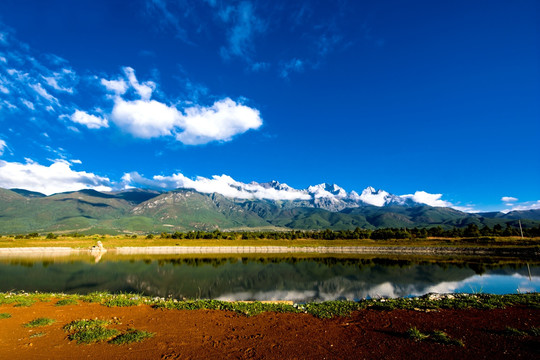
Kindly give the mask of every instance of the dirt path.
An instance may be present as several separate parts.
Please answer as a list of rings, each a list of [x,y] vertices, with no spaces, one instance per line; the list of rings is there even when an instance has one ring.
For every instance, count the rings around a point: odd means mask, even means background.
[[[350,317],[322,320],[307,314],[288,314],[266,313],[252,317],[245,317],[231,312],[206,310],[186,311],[154,309],[146,305],[122,308],[109,308],[96,304],[83,303],[57,307],[53,302],[37,303],[29,307],[0,306],[0,313],[10,313],[12,318],[0,319],[0,357],[4,359],[197,359],[373,359],[457,359],[540,358],[540,336],[511,336],[504,331],[508,326],[522,330],[540,327],[540,309],[511,308],[504,310],[443,310],[432,312],[397,310],[389,311],[367,310],[356,312]],[[106,343],[79,345],[69,339],[61,327],[70,322],[81,318],[117,319],[121,323],[109,327],[121,330],[132,328],[154,332],[155,336],[142,342],[128,345],[114,345]],[[465,346],[445,345],[428,341],[416,342],[404,335],[413,326],[424,332],[442,330],[453,338],[463,341]],[[40,317],[56,319],[55,324],[34,328],[27,328],[22,325]],[[40,336],[31,336],[38,333],[45,333]]]

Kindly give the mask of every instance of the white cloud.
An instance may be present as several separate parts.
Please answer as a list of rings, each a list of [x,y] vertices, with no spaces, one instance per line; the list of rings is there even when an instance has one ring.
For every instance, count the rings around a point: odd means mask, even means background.
[[[25,99],[21,99],[21,101],[25,106],[31,110],[35,110],[35,107],[33,103]]]
[[[0,156],[2,156],[4,152],[4,150],[7,146],[6,142],[4,140],[0,139]]]
[[[452,208],[459,211],[468,212],[479,212],[474,207],[469,205],[463,206],[457,205],[449,201],[443,200],[441,199],[443,195],[441,194],[433,194],[423,191],[417,191],[413,194],[410,194],[398,196],[402,199],[409,199],[415,202],[435,207],[447,207]]]
[[[58,99],[57,99],[46,91],[39,82],[38,84],[33,84],[29,86],[36,91],[40,96],[44,98],[50,102],[58,103]]]
[[[111,120],[122,129],[137,137],[146,139],[163,136],[170,136],[182,117],[181,113],[175,108],[154,100],[146,101],[142,100],[126,101],[119,97],[115,100],[115,104],[111,116]]]
[[[43,76],[43,79],[46,81],[49,86],[58,91],[65,92],[71,94],[74,92],[73,87],[63,86],[58,83],[61,82],[66,78],[66,74],[68,78],[69,77],[73,74],[70,70],[65,69],[60,73],[54,73],[53,76]]]
[[[63,160],[56,160],[49,166],[41,165],[27,158],[27,163],[8,162],[0,160],[0,187],[5,188],[20,188],[43,193],[47,195],[61,192],[72,191],[83,189],[94,189],[100,191],[112,191],[111,183],[108,178],[99,176],[95,174],[82,171],[73,171],[70,167],[70,163]]]
[[[0,64],[0,92],[10,104],[24,105],[13,108],[3,108],[9,111],[9,115],[16,116],[34,111],[41,115],[53,115],[52,113],[59,110],[63,112],[73,112],[72,97],[76,86],[80,79],[76,73],[68,66],[66,61],[54,55],[38,53],[28,45],[15,39],[10,31],[10,41],[7,47],[2,49]],[[57,116],[40,116],[43,121],[54,121]],[[0,23],[0,28],[4,27]],[[4,111],[2,115],[7,115]]]
[[[212,176],[212,178],[198,177],[194,180],[190,179],[179,173],[168,176],[157,175],[150,179],[146,178],[135,172],[124,174],[123,179],[124,187],[128,188],[144,186],[155,189],[166,190],[181,188],[188,189],[192,189],[202,193],[218,193],[226,197],[242,199],[258,199],[281,200],[308,200],[312,197],[304,191],[294,189],[284,186],[288,190],[281,190],[256,183],[252,183],[248,184],[236,181],[228,175]]]
[[[122,95],[127,91],[128,87],[126,83],[123,79],[113,80],[111,80],[101,79],[101,83],[106,89],[115,93],[118,95]]]
[[[145,82],[140,84],[136,78],[134,69],[130,67],[125,67],[124,72],[131,86],[138,94],[142,100],[149,100],[156,86],[154,82],[150,81]]]
[[[109,125],[107,119],[101,118],[94,115],[89,114],[83,111],[77,110],[69,117],[71,121],[84,125],[90,129],[98,129],[103,127],[107,128]]]
[[[210,107],[204,107],[198,106],[185,109],[186,115],[181,118],[179,127],[184,130],[175,137],[183,143],[191,145],[204,144],[209,142],[218,140],[223,141],[229,141],[233,136],[250,130],[259,128],[262,124],[259,111],[237,103],[230,99],[226,98],[215,103]]]
[[[500,199],[504,202],[506,202],[508,203],[518,201],[518,199],[514,197],[505,196]]]
[[[435,207],[453,207],[453,204],[445,200],[441,200],[442,194],[431,194],[424,191],[417,191],[413,194],[403,195],[399,196],[406,199],[410,199],[418,203],[420,203]]]
[[[258,110],[236,102],[228,98],[217,101],[210,107],[196,105],[182,109],[156,100],[150,99],[157,84],[150,82],[139,83],[132,68],[125,68],[124,72],[128,82],[121,80],[108,81],[102,78],[101,83],[110,91],[115,93],[111,119],[117,126],[136,137],[147,139],[165,136],[175,136],[176,140],[188,145],[195,145],[204,144],[214,141],[230,141],[232,137],[252,129],[257,129],[263,124]],[[140,99],[135,100],[127,100],[120,96],[131,89]]]
[[[536,200],[538,201],[534,201],[524,202],[517,205],[513,205],[510,209],[503,210],[502,212],[507,213],[511,211],[520,211],[533,210],[540,209],[540,200]]]
[[[358,197],[359,199],[368,204],[381,207],[385,205],[389,201],[392,199],[389,193],[383,190],[374,191],[376,190],[372,187],[368,187],[362,191],[362,192]]]

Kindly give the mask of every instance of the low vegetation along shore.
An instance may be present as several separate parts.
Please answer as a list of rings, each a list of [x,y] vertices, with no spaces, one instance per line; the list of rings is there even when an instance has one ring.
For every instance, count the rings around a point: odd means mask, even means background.
[[[219,233],[229,235],[217,237],[215,232],[208,233],[200,232],[179,233],[155,235],[151,234],[143,235],[92,235],[66,234],[62,235],[33,233],[24,235],[8,235],[0,236],[0,248],[15,247],[57,247],[88,248],[95,245],[97,241],[101,241],[107,249],[124,247],[159,246],[270,246],[309,247],[376,246],[380,247],[387,246],[466,247],[517,247],[534,249],[540,247],[540,237],[533,237],[523,238],[516,236],[457,237],[388,238],[384,239],[360,238],[340,237],[340,232],[330,232],[324,236],[324,232],[315,232],[316,236],[310,237],[308,233],[299,232],[306,237],[296,237],[288,233]]]
[[[44,356],[48,358],[97,357],[109,359],[242,358],[280,359],[285,358],[415,358],[421,357],[464,358],[537,357],[540,343],[540,293],[506,295],[466,294],[441,295],[431,294],[416,298],[374,299],[357,302],[339,301],[306,304],[246,302],[228,302],[209,300],[183,301],[131,294],[92,293],[87,295],[73,295],[50,293],[0,293],[0,354],[14,359]]]

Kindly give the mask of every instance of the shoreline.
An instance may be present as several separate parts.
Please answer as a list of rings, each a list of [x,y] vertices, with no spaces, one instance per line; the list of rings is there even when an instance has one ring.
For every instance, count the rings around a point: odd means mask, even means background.
[[[506,247],[455,247],[411,246],[337,246],[333,247],[323,246],[288,247],[284,246],[147,246],[145,247],[121,247],[103,250],[63,247],[22,247],[0,248],[0,257],[45,255],[66,256],[84,254],[98,254],[111,253],[119,255],[142,255],[149,254],[154,255],[225,254],[347,254],[361,255],[366,254],[397,255],[420,255],[443,256],[454,255],[477,256],[498,256],[502,257],[525,256],[530,259],[540,259],[540,248]]]

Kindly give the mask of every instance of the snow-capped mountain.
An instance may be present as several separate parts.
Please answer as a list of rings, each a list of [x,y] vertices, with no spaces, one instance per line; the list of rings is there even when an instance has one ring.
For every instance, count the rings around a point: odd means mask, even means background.
[[[259,183],[253,182],[249,184],[244,184],[237,182],[234,183],[234,188],[240,192],[241,196],[235,197],[241,199],[262,199],[270,201],[287,201],[296,203],[296,206],[320,208],[331,211],[338,211],[348,208],[353,208],[365,206],[375,206],[380,207],[392,205],[417,205],[423,203],[412,200],[411,195],[400,196],[391,194],[383,190],[377,190],[372,187],[367,187],[359,194],[355,191],[348,192],[338,185],[325,183],[314,185],[302,190],[293,188],[286,184],[283,184],[277,181],[272,181],[265,183]],[[221,193],[231,198],[230,194]]]
[[[286,184],[275,181],[260,183],[254,181],[249,183],[238,181],[227,175],[215,175],[209,178],[203,177],[189,178],[179,173],[169,177],[157,176],[152,179],[145,179],[136,173],[124,178],[126,185],[134,188],[141,183],[147,188],[152,188],[156,190],[167,191],[174,189],[189,189],[205,194],[219,194],[227,198],[237,201],[248,201],[261,200],[269,202],[273,202],[281,207],[309,207],[320,208],[332,211],[340,211],[344,209],[371,206],[382,207],[395,205],[412,206],[422,204],[438,207],[452,207],[459,210],[463,210],[447,201],[441,199],[442,194],[432,194],[422,191],[417,191],[413,194],[399,195],[392,194],[384,190],[367,187],[360,192],[352,191],[348,192],[343,188],[335,184],[324,183],[310,186],[304,189],[296,189]]]

